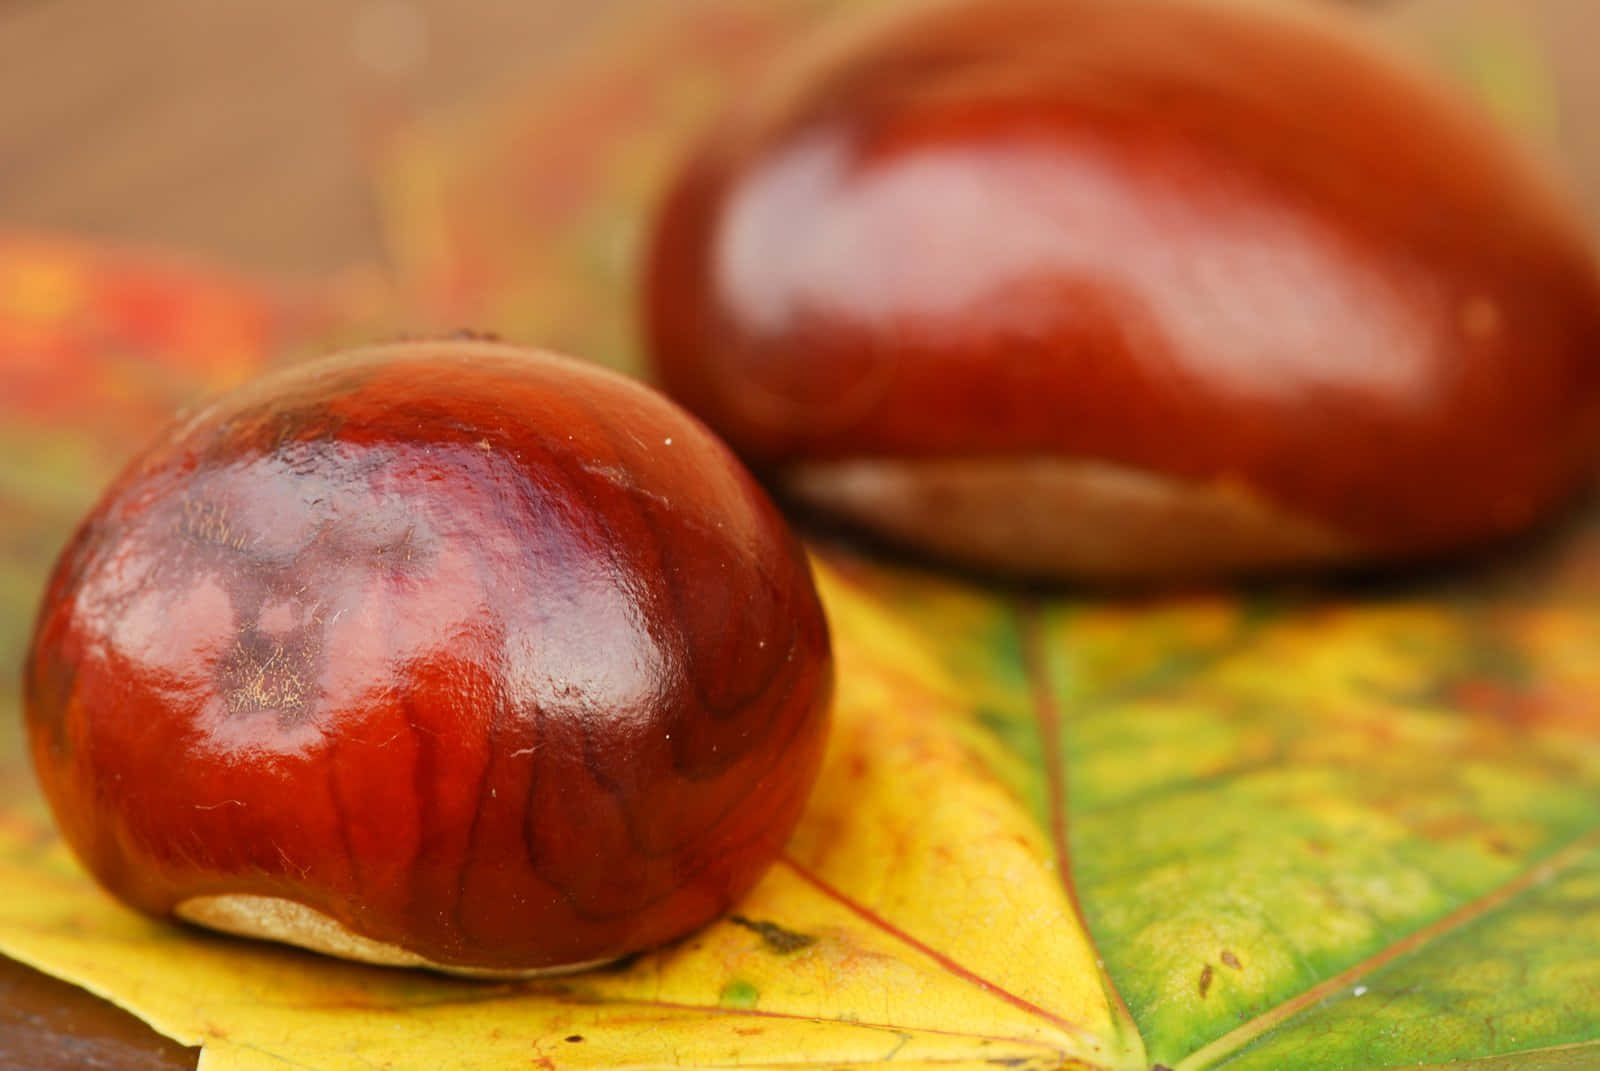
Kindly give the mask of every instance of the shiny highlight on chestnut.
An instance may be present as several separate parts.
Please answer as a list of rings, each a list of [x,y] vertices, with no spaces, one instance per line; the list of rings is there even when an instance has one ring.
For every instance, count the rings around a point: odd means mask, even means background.
[[[776,856],[802,811],[824,748],[833,671],[827,629],[803,551],[765,495],[726,448],[691,417],[645,386],[572,360],[481,342],[448,340],[377,347],[291,368],[242,389],[182,421],[123,473],[64,550],[45,595],[25,669],[27,728],[37,773],[67,841],[104,887],[137,909],[376,962],[432,966],[463,973],[527,973],[607,961],[683,935],[731,907]]]
[[[1078,579],[1164,579],[1409,559],[1501,540],[1545,518],[1590,479],[1600,444],[1600,280],[1579,214],[1530,157],[1459,100],[1334,18],[1188,0],[968,0],[928,6],[839,35],[743,97],[679,174],[663,203],[646,269],[645,312],[654,362],[663,384],[791,495],[909,545],[991,569]]]

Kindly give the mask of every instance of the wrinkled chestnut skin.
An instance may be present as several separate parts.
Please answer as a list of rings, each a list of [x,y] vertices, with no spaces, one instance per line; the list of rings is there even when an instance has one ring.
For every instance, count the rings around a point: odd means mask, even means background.
[[[969,0],[865,31],[749,95],[689,163],[664,202],[647,264],[646,319],[660,381],[759,468],[775,475],[864,459],[916,466],[941,459],[1083,459],[1187,488],[1215,489],[1320,535],[1282,544],[1279,565],[1401,558],[1490,541],[1523,529],[1576,491],[1592,470],[1600,424],[1600,286],[1578,216],[1535,165],[1463,105],[1342,27],[1312,19],[1168,0]],[[1163,572],[1163,561],[1125,562],[1125,573]]]
[[[37,772],[67,840],[104,887],[139,910],[165,916],[188,897],[236,893],[285,898],[321,911],[354,932],[449,967],[524,970],[610,959],[677,937],[724,912],[773,860],[796,822],[821,760],[833,674],[827,629],[802,550],[756,483],[704,427],[647,387],[578,362],[487,343],[452,341],[380,346],[289,369],[239,391],[181,423],[119,478],[63,553],[46,593],[25,671],[27,724]]]

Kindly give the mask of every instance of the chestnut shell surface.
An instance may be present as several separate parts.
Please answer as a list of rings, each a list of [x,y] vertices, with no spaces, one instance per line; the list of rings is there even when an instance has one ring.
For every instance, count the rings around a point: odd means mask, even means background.
[[[1227,572],[1404,558],[1493,541],[1526,528],[1576,492],[1593,472],[1600,426],[1600,281],[1578,213],[1538,164],[1464,104],[1336,19],[1170,0],[969,0],[846,30],[742,100],[685,166],[663,202],[646,267],[645,310],[653,359],[663,386],[790,492],[902,539],[990,566],[1073,576]]]
[[[833,669],[827,629],[802,547],[735,457],[694,419],[643,385],[579,362],[488,343],[450,340],[374,347],[282,370],[184,419],[121,475],[64,550],[44,597],[25,671],[26,718],[34,765],[68,843],[105,888],[136,908],[368,959],[470,972],[528,972],[607,961],[682,935],[724,912],[774,860],[801,813],[824,750]]]

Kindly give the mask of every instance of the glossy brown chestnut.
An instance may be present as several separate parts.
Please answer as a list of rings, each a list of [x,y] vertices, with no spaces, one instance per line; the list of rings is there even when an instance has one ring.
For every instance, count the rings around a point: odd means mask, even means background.
[[[376,347],[289,369],[239,391],[180,423],[113,485],[63,553],[44,598],[25,672],[27,721],[34,764],[68,842],[108,890],[138,909],[368,960],[482,973],[539,971],[609,960],[678,936],[713,919],[753,884],[792,831],[821,760],[833,672],[826,626],[801,547],[737,459],[695,420],[646,387],[588,365],[497,344],[456,340]]]
[[[1416,556],[1494,540],[1525,528],[1576,491],[1592,471],[1600,426],[1600,284],[1577,214],[1537,166],[1462,104],[1340,24],[1228,5],[1156,0],[969,0],[873,27],[778,77],[725,121],[678,179],[663,207],[647,266],[646,313],[654,358],[664,386],[794,494],[906,542],[989,567],[1089,579],[1245,572]]]

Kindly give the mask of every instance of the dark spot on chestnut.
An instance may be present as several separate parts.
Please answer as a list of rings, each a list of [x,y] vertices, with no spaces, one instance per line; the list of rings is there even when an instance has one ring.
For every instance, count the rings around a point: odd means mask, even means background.
[[[643,289],[651,355],[663,383],[794,499],[904,546],[993,571],[1092,580],[1151,580],[1408,561],[1505,539],[1546,517],[1590,481],[1600,441],[1600,282],[1581,216],[1532,159],[1471,109],[1358,34],[1338,12],[1275,12],[1188,0],[968,0],[867,21],[746,92],[670,188],[653,236]]]
[[[190,415],[116,481],[63,553],[43,602],[24,673],[32,757],[65,838],[101,884],[137,909],[367,960],[475,973],[526,973],[621,960],[695,929],[728,910],[775,858],[798,818],[822,758],[833,670],[826,627],[803,550],[759,487],[714,436],[658,394],[612,373],[549,355],[466,339],[380,346],[284,370]]]
[[[304,628],[288,636],[271,636],[252,628],[239,636],[232,647],[222,655],[218,669],[216,685],[231,712],[242,713],[272,710],[284,718],[291,718],[305,710],[311,699],[310,691],[316,678],[315,663],[319,651],[317,638]]]

